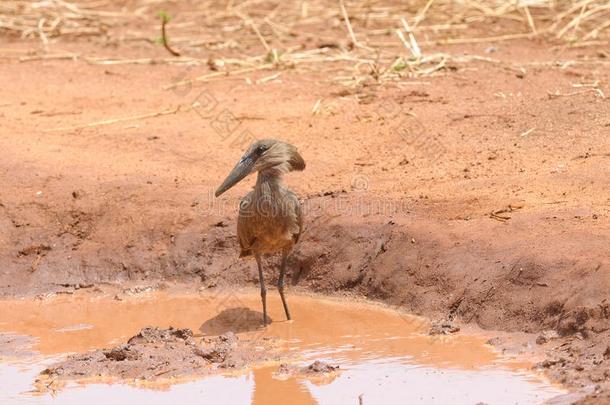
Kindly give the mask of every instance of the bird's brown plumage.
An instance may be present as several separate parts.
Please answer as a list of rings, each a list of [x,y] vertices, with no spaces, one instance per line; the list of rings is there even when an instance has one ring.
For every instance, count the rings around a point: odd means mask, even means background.
[[[257,182],[257,187],[241,200],[237,225],[237,232],[241,250],[240,257],[248,256],[256,252],[263,254],[292,249],[302,231],[303,220],[300,204],[295,194],[281,185],[278,179],[273,178],[267,179],[259,174]],[[259,182],[263,183],[258,187]]]
[[[280,141],[268,139],[254,142],[249,148],[216,192],[217,197],[254,171],[258,172],[255,188],[240,201],[237,231],[240,247],[240,257],[254,255],[257,260],[261,284],[261,294],[263,298],[264,318],[266,323],[266,309],[264,280],[262,278],[261,255],[278,252],[282,252],[282,262],[278,287],[288,319],[290,319],[288,307],[283,294],[283,280],[286,263],[286,257],[298,240],[303,228],[303,218],[300,203],[296,195],[282,185],[281,177],[285,173],[296,170],[304,170],[305,162],[294,146]]]

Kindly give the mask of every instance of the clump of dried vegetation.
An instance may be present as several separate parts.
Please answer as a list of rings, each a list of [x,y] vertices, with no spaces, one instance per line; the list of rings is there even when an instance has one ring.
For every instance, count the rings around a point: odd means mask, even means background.
[[[168,88],[261,70],[297,69],[323,71],[336,82],[356,87],[366,81],[391,82],[437,74],[473,60],[494,61],[488,56],[458,56],[429,49],[456,44],[494,43],[525,38],[543,37],[559,46],[575,46],[582,47],[602,44],[610,38],[610,3],[606,0],[349,0],[302,0],[294,1],[272,0],[181,1],[173,0],[44,0],[40,1],[4,0],[0,4],[0,33],[7,33],[26,38],[39,38],[43,45],[43,53],[21,57],[23,61],[39,58],[81,58],[89,63],[106,64],[129,63],[161,63],[207,65],[212,71],[205,75],[171,84]],[[161,43],[174,51],[166,58],[123,59],[52,53],[48,44],[56,37],[93,37],[104,43]],[[166,28],[169,18],[159,21],[159,12],[166,12],[176,17]],[[276,80],[280,75],[276,73],[260,80]],[[161,24],[164,30],[161,40],[157,40]]]

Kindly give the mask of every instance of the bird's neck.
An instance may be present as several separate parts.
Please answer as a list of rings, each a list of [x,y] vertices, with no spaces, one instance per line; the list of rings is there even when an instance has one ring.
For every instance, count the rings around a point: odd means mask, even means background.
[[[259,195],[265,195],[274,194],[280,191],[282,187],[282,182],[280,173],[274,171],[268,170],[258,171],[257,179],[255,187],[255,192]]]

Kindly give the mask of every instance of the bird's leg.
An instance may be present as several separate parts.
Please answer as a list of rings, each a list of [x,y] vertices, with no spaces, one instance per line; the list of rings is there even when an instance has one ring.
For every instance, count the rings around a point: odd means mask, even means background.
[[[262,266],[261,257],[258,253],[255,256],[258,268],[259,275],[260,289],[262,303],[263,309],[263,325],[266,326],[268,317],[267,318],[266,295],[266,289],[264,281],[263,271]]]
[[[287,262],[288,252],[283,252],[280,268],[280,272],[277,285],[278,289],[283,305],[287,319],[291,321],[291,317],[287,302],[284,293],[284,279],[286,267]]]

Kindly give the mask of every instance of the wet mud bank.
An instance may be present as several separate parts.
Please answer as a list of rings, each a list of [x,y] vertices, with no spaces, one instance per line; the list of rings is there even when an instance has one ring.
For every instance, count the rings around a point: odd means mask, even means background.
[[[92,379],[101,377],[118,381],[135,380],[153,382],[159,379],[178,378],[194,378],[209,375],[219,371],[237,371],[279,357],[274,352],[273,344],[267,339],[257,342],[257,346],[250,346],[250,342],[240,340],[232,331],[219,336],[202,339],[195,339],[190,329],[163,329],[146,327],[123,344],[107,349],[97,349],[83,354],[73,355],[58,363],[53,364],[41,372],[41,377],[37,382],[37,386],[49,389],[50,385],[63,381]]]
[[[610,339],[610,260],[607,249],[610,239],[594,227],[573,228],[567,238],[562,222],[544,220],[548,213],[512,214],[509,220],[455,218],[443,221],[430,217],[417,201],[396,200],[380,209],[379,200],[368,200],[358,193],[342,191],[306,199],[310,212],[305,233],[291,258],[288,273],[289,287],[331,294],[354,294],[390,304],[407,311],[441,321],[473,323],[487,329],[535,334],[537,345],[547,352],[547,360],[537,365],[556,380],[573,388],[606,391],[610,377],[609,343]],[[4,298],[19,295],[71,294],[79,290],[93,291],[100,285],[128,282],[139,286],[123,294],[135,293],[151,288],[162,288],[174,282],[187,282],[206,290],[226,291],[236,285],[256,285],[258,277],[253,262],[236,259],[237,244],[232,216],[222,213],[201,218],[195,210],[179,223],[157,223],[158,232],[150,233],[126,224],[129,242],[120,237],[108,239],[109,225],[100,219],[78,215],[72,228],[91,231],[60,233],[66,224],[56,224],[59,237],[47,233],[46,243],[25,243],[30,231],[16,229],[12,246],[5,254],[1,293]],[[270,258],[265,269],[268,283],[274,283],[277,275],[275,258]]]
[[[363,300],[294,294],[290,298],[296,321],[280,320],[283,311],[279,297],[270,297],[269,310],[274,322],[262,328],[262,312],[251,310],[260,300],[255,290],[218,294],[179,291],[143,291],[117,299],[118,293],[105,286],[103,292],[81,292],[38,299],[5,300],[1,303],[12,313],[30,313],[26,318],[8,313],[0,313],[0,337],[10,331],[15,348],[6,351],[0,359],[0,401],[17,401],[24,404],[79,403],[102,395],[109,401],[134,400],[152,391],[155,401],[179,400],[193,394],[219,404],[280,404],[288,395],[298,404],[335,403],[340,402],[378,404],[408,400],[441,403],[471,404],[473,398],[488,403],[538,403],[565,395],[567,389],[550,383],[540,371],[533,370],[531,360],[541,355],[533,352],[525,356],[517,350],[501,352],[486,343],[491,335],[479,329],[452,329],[453,333],[438,334],[431,321]],[[11,355],[22,341],[15,336],[29,336],[28,354]],[[178,325],[160,328],[140,327],[147,323]],[[506,335],[517,347],[523,343]],[[448,388],[439,393],[438,385]]]

